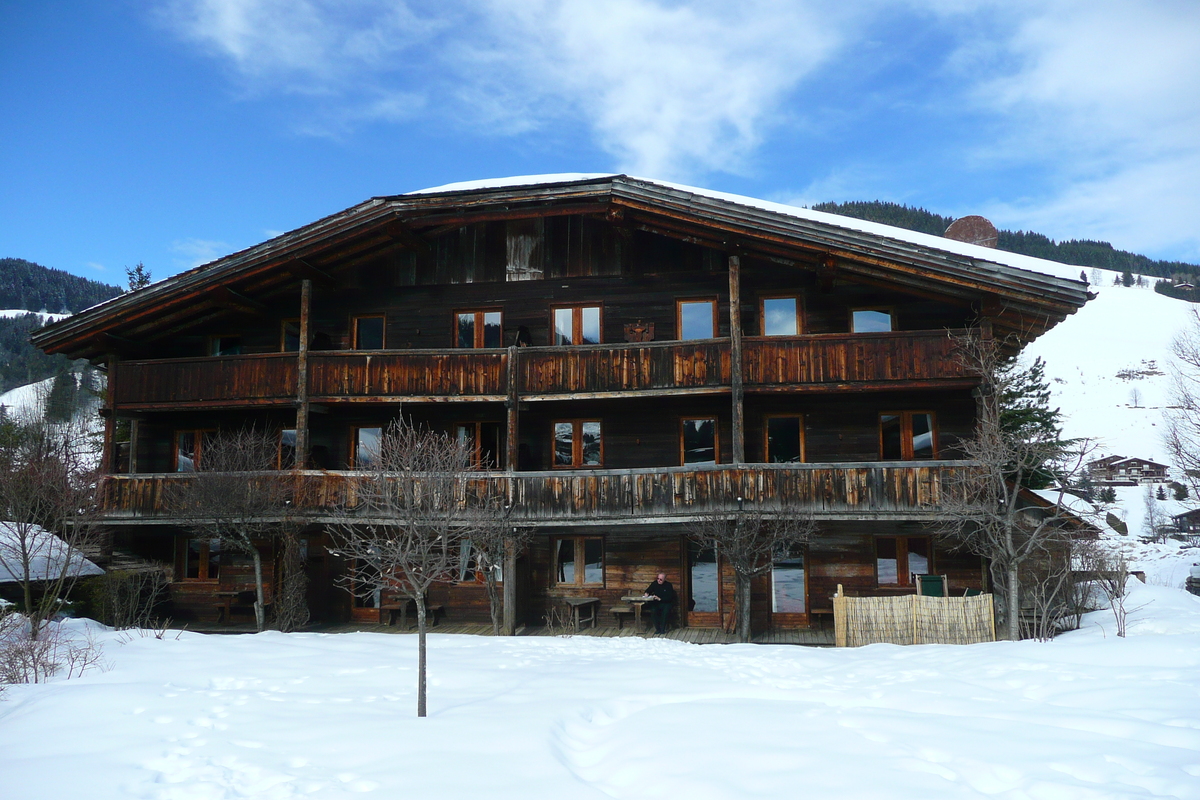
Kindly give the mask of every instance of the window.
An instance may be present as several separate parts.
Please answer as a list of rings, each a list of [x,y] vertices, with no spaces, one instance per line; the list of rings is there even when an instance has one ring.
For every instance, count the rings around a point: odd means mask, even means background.
[[[761,330],[763,336],[788,336],[797,335],[802,332],[801,309],[799,298],[794,296],[786,297],[768,297],[762,299],[761,308]]]
[[[771,574],[772,584],[772,611],[776,613],[806,613],[805,596],[805,569],[803,553],[776,556],[773,561]]]
[[[857,333],[888,332],[893,330],[893,316],[890,309],[856,309],[851,311],[851,331]]]
[[[877,566],[877,583],[881,586],[912,586],[911,574],[929,574],[932,564],[930,538],[926,537],[885,536],[876,538]]]
[[[485,579],[483,568],[479,567],[477,549],[468,541],[462,541],[460,545],[460,556],[458,576],[458,583],[483,583]],[[503,583],[502,564],[493,564],[490,568],[496,578],[497,583]]]
[[[349,573],[350,579],[350,590],[353,600],[353,609],[378,609],[382,606],[381,572],[375,564],[353,560],[350,565]]]
[[[297,433],[295,429],[285,429],[280,431],[279,445],[277,459],[277,467],[282,470],[293,469],[296,465],[296,455]]]
[[[600,466],[603,461],[603,448],[601,422],[597,420],[571,420],[553,422],[554,446],[554,468],[570,467],[589,467]]]
[[[370,469],[377,466],[380,452],[380,448],[383,431],[382,427],[355,427],[353,431],[351,457],[351,467],[355,469]]]
[[[242,353],[242,341],[240,336],[223,336],[210,336],[208,340],[208,355],[213,356],[225,356],[238,355]]]
[[[457,424],[455,429],[457,440],[465,444],[471,452],[471,463],[475,469],[502,469],[504,465],[502,455],[504,451],[501,422],[466,422]]]
[[[502,315],[500,310],[477,310],[456,312],[455,345],[461,348],[495,348],[502,347]]]
[[[280,331],[280,346],[281,352],[298,352],[300,343],[300,323],[298,319],[286,319],[281,322]]]
[[[212,432],[212,429],[193,429],[189,430],[177,430],[175,437],[175,472],[195,472],[199,466],[205,441]]]
[[[928,412],[913,412],[906,411],[880,414],[880,444],[881,460],[911,460],[932,459],[936,457],[936,434],[934,413]]]
[[[604,582],[604,551],[603,540],[599,537],[572,536],[555,539],[553,546],[554,568],[552,586],[602,586]]]
[[[684,465],[691,464],[714,464],[718,462],[717,441],[717,420],[712,418],[681,419],[681,460]]]
[[[362,316],[353,318],[353,350],[377,350],[384,349],[385,335],[385,316]]]
[[[717,304],[715,300],[709,299],[702,300],[682,300],[677,302],[678,332],[678,338],[682,340],[715,338],[717,329]]]
[[[787,416],[766,416],[764,427],[764,449],[766,463],[796,463],[804,461],[803,421],[801,416],[791,415]]]
[[[556,307],[552,311],[553,333],[553,345],[599,344],[601,340],[601,308],[597,306]]]
[[[719,562],[715,549],[688,540],[688,547],[690,574],[690,594],[693,605],[690,611],[701,613],[717,613],[720,607],[721,581]]]
[[[183,550],[183,567],[182,574],[184,580],[218,581],[219,577],[221,542],[219,538],[207,539],[187,538]]]

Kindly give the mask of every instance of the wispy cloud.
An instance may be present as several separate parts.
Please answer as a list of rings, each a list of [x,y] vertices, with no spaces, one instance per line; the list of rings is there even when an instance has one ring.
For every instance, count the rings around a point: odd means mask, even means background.
[[[849,37],[850,19],[827,0],[750,0],[737,4],[714,0],[686,4],[664,0],[460,0],[434,4],[368,1],[347,12],[345,4],[315,0],[174,0],[161,15],[175,32],[228,64],[249,92],[279,91],[312,96],[321,113],[297,127],[304,133],[339,136],[367,123],[399,121],[432,113],[504,135],[544,129],[567,120],[590,129],[596,144],[611,155],[615,169],[677,179],[709,170],[741,171],[768,130],[778,121],[789,93],[831,58]]]
[[[93,270],[100,272],[106,272],[107,268],[103,265],[99,263],[95,262],[86,262],[85,266]]]
[[[173,262],[178,269],[189,269],[212,261],[231,252],[233,248],[225,242],[192,238],[174,241],[170,249],[181,256]]]

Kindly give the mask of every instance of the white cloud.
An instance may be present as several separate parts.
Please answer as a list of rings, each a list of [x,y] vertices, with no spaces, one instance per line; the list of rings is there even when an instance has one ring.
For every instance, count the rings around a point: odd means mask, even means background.
[[[1122,249],[1161,250],[1168,247],[1200,255],[1200,232],[1195,227],[1200,205],[1200,90],[1200,4],[1167,0],[1134,4],[1062,0],[1053,3],[997,3],[1003,23],[980,31],[978,15],[958,18],[963,38],[955,62],[967,79],[968,97],[974,108],[993,115],[1000,128],[996,137],[975,147],[972,156],[983,164],[1033,166],[1043,171],[1044,183],[1031,186],[1027,197],[992,203],[995,214],[1009,214],[1014,222],[1052,234],[1109,239]]]
[[[659,177],[685,178],[698,171],[746,169],[748,158],[781,114],[789,93],[834,55],[847,39],[852,20],[829,0],[749,0],[735,5],[721,0],[682,3],[669,0],[456,0],[413,10],[416,4],[370,0],[347,12],[344,4],[321,0],[173,0],[162,16],[174,31],[232,66],[248,90],[313,95],[322,113],[299,126],[303,133],[340,136],[368,122],[405,120],[419,113],[438,113],[472,127],[508,135],[546,129],[565,120],[582,122],[618,169]]]
[[[208,263],[231,252],[233,248],[225,242],[192,238],[174,241],[170,249],[174,252],[180,254],[181,258],[175,259],[175,267],[182,269],[188,269]]]
[[[99,263],[95,262],[86,262],[85,266],[91,269],[101,272],[107,271],[107,268],[103,265]]]

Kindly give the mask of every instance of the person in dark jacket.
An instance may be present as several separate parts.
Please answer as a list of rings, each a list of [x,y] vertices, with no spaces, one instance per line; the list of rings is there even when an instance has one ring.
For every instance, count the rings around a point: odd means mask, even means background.
[[[666,633],[667,621],[671,610],[677,601],[677,594],[671,583],[666,580],[665,573],[659,572],[655,581],[648,586],[644,594],[658,599],[647,604],[650,608],[657,633],[661,634]]]

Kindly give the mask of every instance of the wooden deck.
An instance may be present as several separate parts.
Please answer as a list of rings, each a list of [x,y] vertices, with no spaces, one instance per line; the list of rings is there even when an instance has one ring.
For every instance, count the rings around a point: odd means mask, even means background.
[[[647,630],[640,633],[627,626],[622,629],[612,626],[586,628],[576,634],[561,628],[550,629],[543,626],[523,626],[517,631],[517,636],[580,636],[610,638],[661,638],[697,644],[736,644],[736,636],[717,628],[686,627],[673,629],[661,636]],[[813,646],[834,646],[834,632],[830,625],[808,629],[781,629],[759,633],[752,638],[754,644],[779,644]],[[305,630],[310,632],[333,633],[364,632],[398,634],[416,634],[415,624],[407,627],[348,623],[313,626]],[[493,628],[488,623],[452,623],[442,622],[436,626],[429,626],[428,633],[491,636]],[[240,623],[232,625],[192,625],[187,628],[193,632],[226,634],[254,632],[253,625]]]

